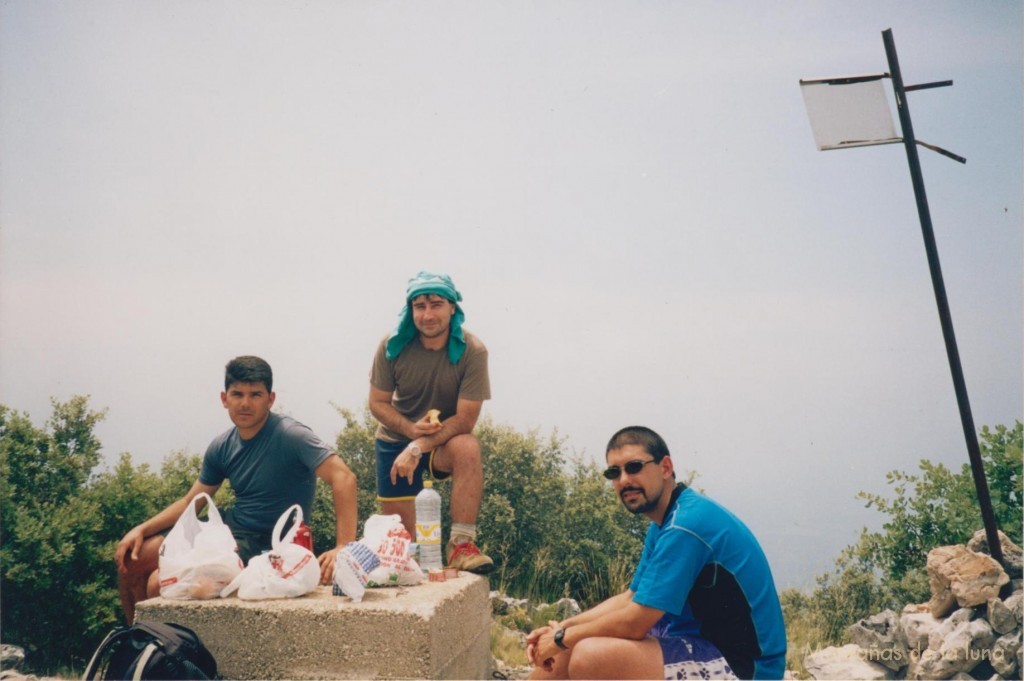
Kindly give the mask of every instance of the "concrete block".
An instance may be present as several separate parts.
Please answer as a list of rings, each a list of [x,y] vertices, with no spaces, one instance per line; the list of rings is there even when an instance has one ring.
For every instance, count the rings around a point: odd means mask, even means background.
[[[487,579],[461,571],[458,578],[408,587],[368,589],[362,603],[354,603],[346,596],[334,596],[326,585],[301,598],[245,602],[235,597],[202,601],[185,601],[156,598],[138,603],[136,618],[177,623],[195,630],[216,659],[220,675],[229,679],[474,679],[488,678],[490,662],[490,605]]]

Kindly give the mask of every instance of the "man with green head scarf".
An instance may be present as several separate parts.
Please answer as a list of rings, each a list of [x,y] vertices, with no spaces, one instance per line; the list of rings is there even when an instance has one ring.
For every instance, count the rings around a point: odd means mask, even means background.
[[[465,316],[459,304],[463,298],[448,275],[422,272],[410,279],[396,329],[379,343],[370,374],[369,407],[379,423],[375,440],[378,496],[384,514],[399,514],[406,529],[415,537],[415,495],[423,488],[422,477],[427,471],[436,481],[451,478],[451,537],[446,551],[448,566],[481,574],[494,570],[493,561],[476,546],[476,521],[482,499],[483,479],[480,443],[472,434],[484,401],[490,397],[486,346],[462,326]]]

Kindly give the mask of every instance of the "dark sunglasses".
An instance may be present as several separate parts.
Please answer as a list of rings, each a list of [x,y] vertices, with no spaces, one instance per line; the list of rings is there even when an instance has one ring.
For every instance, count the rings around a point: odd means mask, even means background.
[[[645,461],[637,460],[633,460],[624,464],[622,468],[615,466],[611,466],[604,470],[602,474],[606,479],[614,481],[619,478],[623,469],[630,475],[635,475],[641,472],[644,466],[656,462],[655,460],[649,460]]]

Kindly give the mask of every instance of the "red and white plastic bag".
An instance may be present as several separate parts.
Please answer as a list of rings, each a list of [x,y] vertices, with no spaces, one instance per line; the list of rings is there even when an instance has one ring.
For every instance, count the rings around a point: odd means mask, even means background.
[[[423,581],[424,575],[416,560],[410,556],[411,537],[397,514],[383,515],[369,516],[364,526],[364,535],[361,542],[373,550],[380,560],[380,565],[369,573],[367,585],[371,587],[386,586],[404,586],[413,585]]]
[[[227,597],[237,589],[239,599],[254,600],[299,597],[315,589],[320,581],[320,566],[313,552],[293,540],[303,521],[302,508],[296,504],[289,508],[277,521],[271,537],[272,549],[268,552],[253,557],[243,571],[221,591],[221,597]],[[281,533],[286,522],[294,511],[295,518],[288,532],[282,538]]]
[[[237,544],[229,528],[223,521],[211,497],[205,493],[200,493],[187,507],[160,547],[159,560],[160,596],[171,599],[205,599],[216,598],[224,587],[242,572],[243,565],[237,551]],[[207,501],[208,519],[204,522],[198,519],[195,502],[204,497]]]

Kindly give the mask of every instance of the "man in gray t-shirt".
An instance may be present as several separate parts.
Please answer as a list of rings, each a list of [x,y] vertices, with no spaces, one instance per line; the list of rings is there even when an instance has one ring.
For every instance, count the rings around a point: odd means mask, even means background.
[[[292,418],[270,413],[276,396],[272,391],[272,372],[270,366],[259,357],[243,356],[231,360],[226,367],[225,390],[220,397],[234,427],[214,439],[205,453],[199,478],[185,495],[151,518],[130,530],[119,543],[114,557],[119,569],[119,587],[122,604],[128,623],[134,620],[135,604],[140,600],[159,595],[159,550],[165,535],[197,495],[204,492],[212,497],[226,478],[237,496],[235,506],[224,515],[238,544],[240,556],[246,563],[251,556],[271,547],[271,533],[279,517],[293,504],[300,504],[305,518],[309,519],[317,477],[331,486],[336,516],[336,545],[318,557],[321,568],[321,583],[326,584],[331,580],[337,551],[355,538],[357,517],[355,476],[343,461],[309,429]]]
[[[236,502],[228,515],[232,527],[269,536],[280,515],[296,502],[302,507],[304,518],[309,518],[316,484],[315,470],[335,453],[309,429],[291,417],[270,413],[260,431],[247,441],[235,427],[214,438],[206,451],[198,481],[207,486],[217,486],[228,478],[236,495]]]

